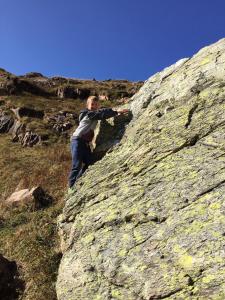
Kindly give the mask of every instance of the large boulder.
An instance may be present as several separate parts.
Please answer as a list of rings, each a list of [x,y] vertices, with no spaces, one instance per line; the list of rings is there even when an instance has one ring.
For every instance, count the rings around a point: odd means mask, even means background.
[[[204,48],[191,58],[183,60],[151,77],[129,103],[133,116],[120,142],[97,163],[89,167],[86,172],[77,182],[75,191],[66,200],[64,209],[58,220],[58,225],[63,254],[59,269],[56,288],[58,300],[96,299],[100,300],[117,299],[142,300],[159,299],[225,299],[225,269],[224,265],[225,219],[224,211],[225,185],[225,38],[215,44]]]

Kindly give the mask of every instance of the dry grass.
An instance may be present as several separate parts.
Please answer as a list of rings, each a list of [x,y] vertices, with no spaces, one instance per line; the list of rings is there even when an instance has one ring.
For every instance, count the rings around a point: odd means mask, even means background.
[[[62,203],[61,203],[40,211],[30,212],[23,210],[16,211],[16,210],[11,211],[11,218],[6,219],[1,222],[0,239],[0,251],[8,258],[16,261],[20,268],[20,274],[26,284],[25,294],[20,298],[28,300],[34,299],[43,300],[47,299],[52,300],[56,299],[54,284],[56,280],[58,265],[61,257],[60,253],[56,228],[56,218],[62,208]]]
[[[69,139],[62,138],[49,131],[51,137],[47,145],[37,145],[31,148],[24,148],[18,143],[12,143],[10,134],[0,134],[0,253],[11,260],[15,260],[20,267],[21,275],[25,282],[26,286],[25,292],[21,299],[26,300],[56,300],[55,288],[55,284],[60,257],[59,240],[57,233],[56,223],[57,217],[61,212],[64,205],[64,196],[67,189],[67,184],[71,163],[71,157],[69,143]],[[4,101],[7,102],[8,108],[13,107],[26,106],[52,113],[62,110],[71,110],[76,112],[85,107],[85,103],[77,100],[71,99],[63,100],[38,97],[30,95],[24,96],[10,96],[4,97]],[[11,208],[7,208],[4,204],[4,200],[15,191],[16,187],[23,188],[31,188],[40,184],[44,190],[53,197],[53,201],[52,205],[46,208],[35,211],[31,211],[29,207]],[[28,125],[33,126],[35,132],[48,132],[41,120],[36,120],[26,119]],[[106,101],[101,103],[102,106],[112,106],[116,103]]]
[[[26,289],[22,299],[43,300],[52,300],[56,299],[54,282],[55,282],[60,258],[59,241],[56,228],[56,220],[62,209],[64,204],[63,196],[67,187],[67,180],[71,162],[69,144],[54,144],[50,147],[39,146],[31,148],[22,148],[18,143],[12,144],[9,135],[0,135],[0,186],[1,194],[0,217],[0,252],[11,260],[15,260],[21,267],[22,276],[26,284]],[[14,208],[8,208],[4,206],[4,199],[12,193],[18,185],[22,188],[30,188],[37,185],[41,185],[54,199],[52,206],[41,210],[31,212],[28,207]]]

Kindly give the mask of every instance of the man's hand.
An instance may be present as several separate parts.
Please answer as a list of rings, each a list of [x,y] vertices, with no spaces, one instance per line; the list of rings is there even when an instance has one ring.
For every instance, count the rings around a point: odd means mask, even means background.
[[[124,109],[120,110],[117,110],[118,114],[127,114],[131,111],[128,109]]]

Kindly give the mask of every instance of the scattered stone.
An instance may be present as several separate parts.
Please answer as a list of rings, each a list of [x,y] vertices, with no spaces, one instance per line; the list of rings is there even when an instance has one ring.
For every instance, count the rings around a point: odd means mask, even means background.
[[[29,131],[26,131],[24,136],[19,135],[18,138],[21,143],[22,146],[25,147],[31,147],[35,145],[40,143],[41,141],[41,137],[37,134],[31,131],[31,130],[27,130]]]
[[[46,120],[52,127],[56,132],[60,133],[64,132],[68,130],[74,126],[78,119],[78,115],[77,114],[70,111],[60,111],[59,113],[52,115],[50,115],[46,116]]]
[[[38,187],[34,187],[31,189],[24,189],[15,191],[12,195],[5,200],[5,204],[8,205],[15,207],[22,206],[28,206],[34,209],[39,209],[47,206],[52,203],[52,197],[47,194],[40,186],[36,186]]]

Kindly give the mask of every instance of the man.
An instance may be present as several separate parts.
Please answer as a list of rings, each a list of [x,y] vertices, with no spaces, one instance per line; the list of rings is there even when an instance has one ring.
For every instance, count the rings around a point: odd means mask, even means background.
[[[110,118],[115,116],[119,114],[126,114],[130,111],[127,109],[119,110],[115,110],[108,108],[99,109],[99,101],[98,97],[94,96],[90,96],[87,100],[87,108],[84,110],[82,110],[79,116],[79,125],[71,137],[71,143],[72,165],[69,177],[69,192],[71,192],[77,179],[81,176],[90,164],[92,164],[92,153],[89,144],[92,140],[94,136],[94,130],[97,126],[98,120],[102,120]]]

